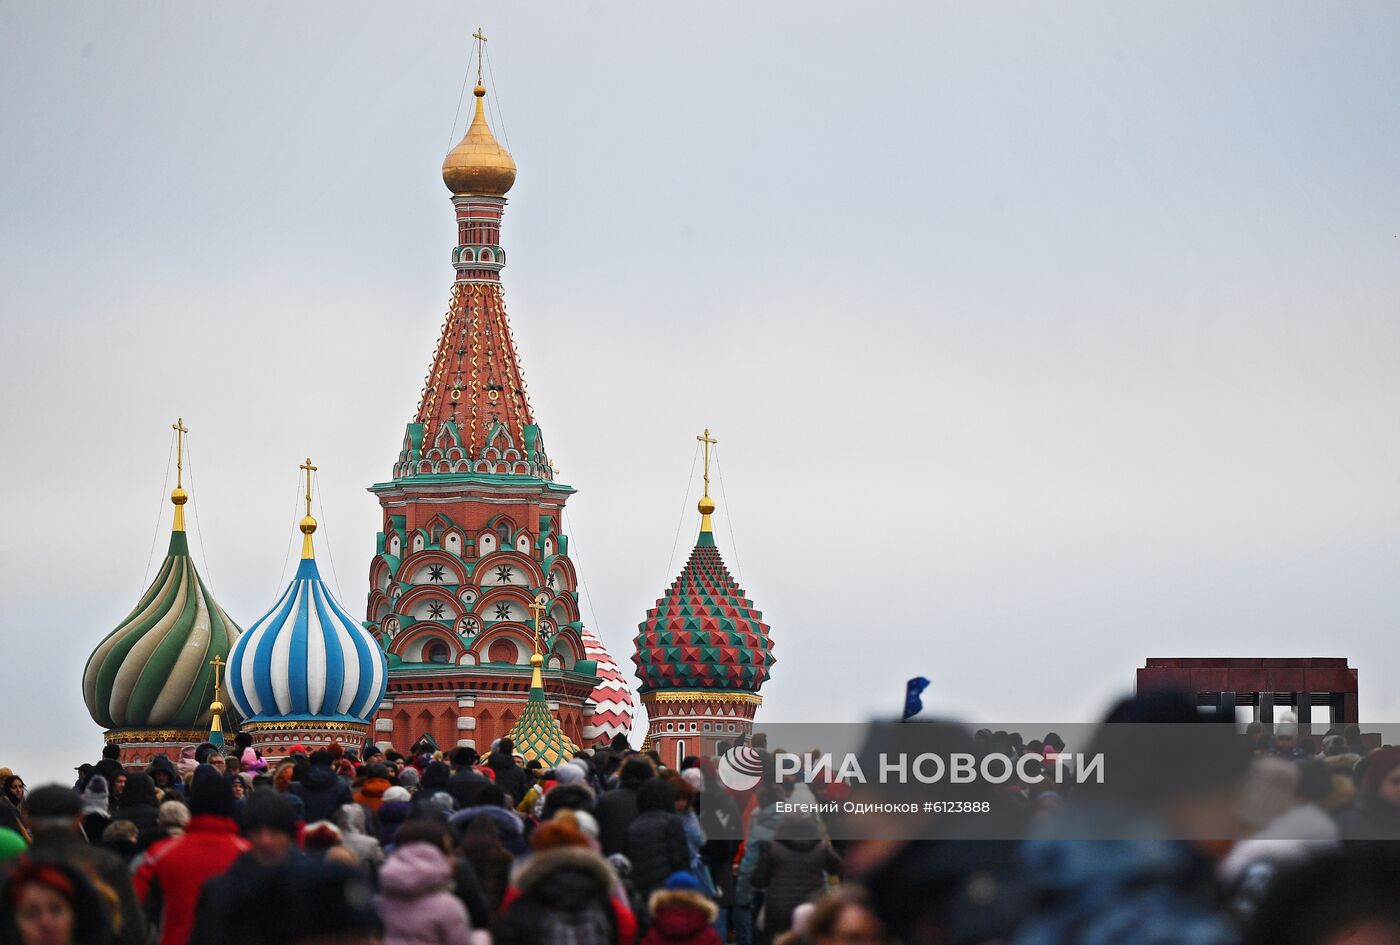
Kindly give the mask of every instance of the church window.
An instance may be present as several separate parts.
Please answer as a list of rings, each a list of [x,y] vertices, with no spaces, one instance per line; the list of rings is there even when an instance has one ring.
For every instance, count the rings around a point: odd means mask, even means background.
[[[445,664],[449,662],[450,658],[450,648],[446,643],[440,640],[434,640],[427,645],[426,650],[426,662],[436,664]]]

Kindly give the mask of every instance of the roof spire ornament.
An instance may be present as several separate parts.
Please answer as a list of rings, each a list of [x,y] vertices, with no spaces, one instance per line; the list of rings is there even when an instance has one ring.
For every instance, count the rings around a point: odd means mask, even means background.
[[[531,685],[526,704],[509,733],[517,749],[527,761],[538,759],[548,767],[554,767],[572,758],[579,747],[564,733],[549,707],[544,690],[541,668],[544,660],[540,641],[541,615],[546,611],[548,598],[542,593],[528,606],[533,615],[534,631],[534,651],[530,659],[532,668]]]
[[[183,447],[184,437],[190,431],[184,426],[182,418],[178,418],[176,423],[170,427],[177,433],[177,485],[171,494],[171,500],[175,507],[172,531],[185,532],[185,525],[183,507],[188,500],[188,494],[183,488],[182,481],[183,459]]]
[[[702,442],[704,455],[703,463],[704,493],[698,503],[697,508],[701,515],[700,544],[713,544],[712,515],[716,508],[716,504],[709,494],[710,478],[709,474],[710,456],[710,447],[718,442],[717,438],[712,437],[710,431],[707,427],[703,434],[696,437],[697,441]]]
[[[443,162],[442,171],[444,182],[454,195],[502,197],[509,191],[515,180],[516,165],[508,150],[498,143],[486,120],[484,103],[485,89],[482,70],[487,38],[479,27],[473,35],[477,43],[478,81],[473,91],[476,101],[474,116],[464,137],[449,153]]]
[[[314,558],[312,535],[316,530],[318,524],[311,514],[311,473],[318,470],[318,466],[312,465],[309,455],[304,463],[298,467],[306,472],[305,508],[306,512],[300,523],[300,529],[304,536],[302,554],[302,560]]]
[[[208,664],[214,668],[214,698],[210,705],[211,723],[208,740],[212,744],[222,747],[224,742],[221,719],[221,715],[224,710],[224,706],[220,699],[220,686],[223,668],[226,664],[221,655],[218,655]]]

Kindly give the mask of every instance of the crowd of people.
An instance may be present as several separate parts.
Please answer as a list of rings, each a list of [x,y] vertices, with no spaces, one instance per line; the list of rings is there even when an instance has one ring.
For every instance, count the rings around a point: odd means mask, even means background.
[[[715,757],[688,757],[672,768],[620,738],[547,769],[521,758],[507,737],[480,757],[473,749],[385,751],[371,744],[290,749],[285,759],[270,763],[241,735],[226,747],[205,743],[147,764],[128,764],[112,744],[69,785],[28,786],[18,773],[0,768],[0,945],[727,945],[1033,945],[1110,943],[1400,945],[1400,748],[1369,745],[1356,727],[1303,738],[1289,722],[1240,735],[1229,725],[1203,726],[1193,700],[1168,692],[1128,698],[1114,709],[1094,742],[1116,776],[1082,784],[1039,779],[975,784],[969,790],[989,803],[984,819],[930,812],[907,836],[866,836],[822,812],[824,800],[857,796],[836,779],[765,778],[742,792],[725,786]],[[1050,765],[1065,744],[1054,732],[1025,742],[1019,734],[919,723],[941,748],[1002,753]],[[774,769],[766,743],[748,745]]]

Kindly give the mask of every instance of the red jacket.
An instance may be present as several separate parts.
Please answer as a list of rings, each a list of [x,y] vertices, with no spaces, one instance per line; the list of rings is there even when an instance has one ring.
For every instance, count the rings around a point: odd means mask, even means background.
[[[133,877],[135,891],[144,904],[158,887],[162,900],[161,930],[159,945],[188,945],[194,922],[195,911],[203,885],[209,880],[227,871],[237,857],[250,849],[250,844],[238,834],[238,826],[233,819],[214,815],[196,815],[191,818],[184,835],[159,842],[151,847]]]

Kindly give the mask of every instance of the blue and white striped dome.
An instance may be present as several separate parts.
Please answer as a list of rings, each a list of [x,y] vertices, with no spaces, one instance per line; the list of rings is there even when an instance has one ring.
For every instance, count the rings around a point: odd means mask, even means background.
[[[293,579],[272,609],[238,638],[230,654],[226,678],[230,700],[244,718],[251,722],[278,720],[314,720],[367,723],[383,699],[387,681],[386,655],[372,635],[347,613],[324,585],[313,557],[304,556]]]

